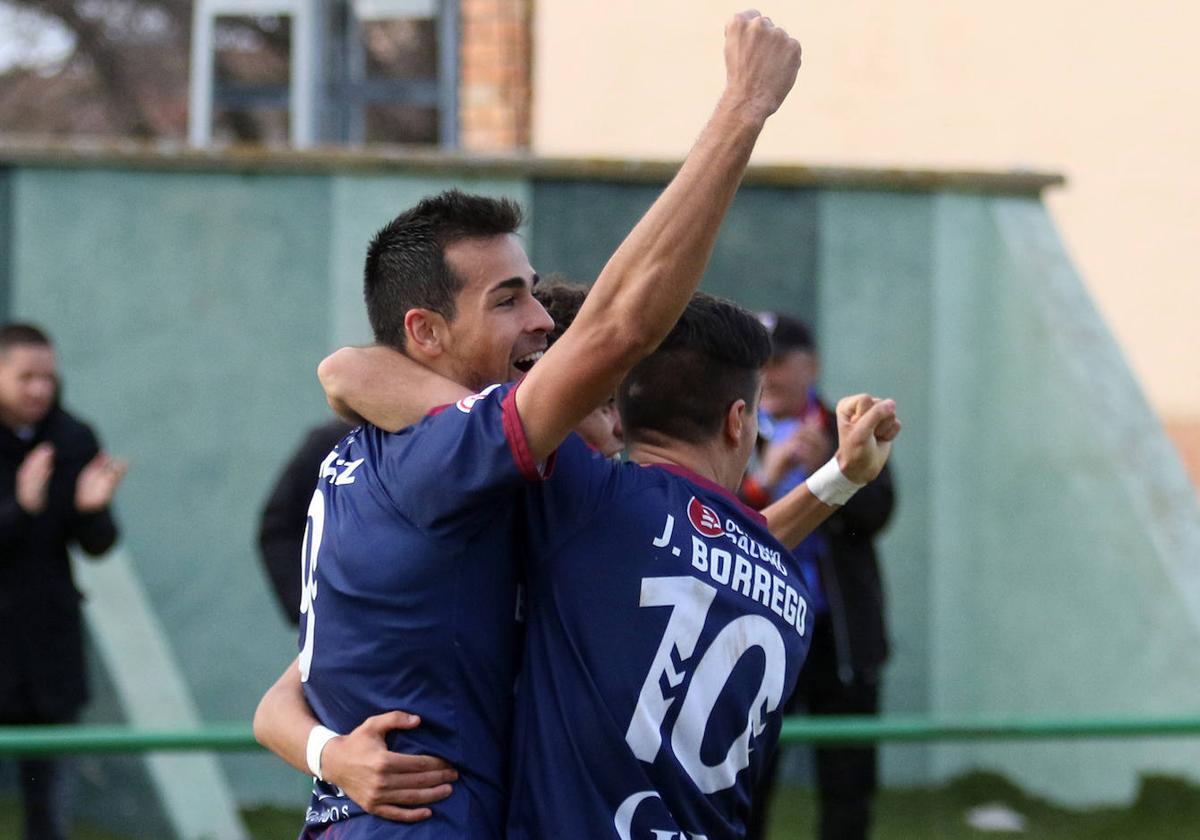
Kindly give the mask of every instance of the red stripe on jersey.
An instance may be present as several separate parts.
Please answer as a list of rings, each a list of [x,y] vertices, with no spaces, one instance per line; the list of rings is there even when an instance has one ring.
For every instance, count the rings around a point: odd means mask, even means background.
[[[748,517],[765,527],[768,522],[762,513],[753,509],[726,488],[684,467],[674,464],[660,463],[646,465],[653,468],[660,468],[666,471],[683,477],[694,483],[720,494],[732,502]]]
[[[555,453],[551,454],[545,463],[544,468],[540,470],[533,458],[515,400],[515,396],[521,383],[519,381],[506,395],[502,404],[502,413],[503,427],[512,455],[522,475],[526,480],[535,482],[544,480],[550,477],[553,471]]]

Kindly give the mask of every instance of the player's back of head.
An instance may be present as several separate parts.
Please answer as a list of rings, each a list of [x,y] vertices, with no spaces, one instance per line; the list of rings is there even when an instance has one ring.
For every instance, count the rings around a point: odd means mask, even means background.
[[[445,258],[446,247],[460,240],[513,234],[523,221],[520,206],[508,199],[469,194],[453,189],[424,199],[395,218],[376,233],[368,248],[364,273],[364,296],[369,320],[377,342],[401,350],[405,348],[405,315],[412,308],[430,309],[451,321],[456,315],[455,299],[467,281],[451,269]]]
[[[665,439],[701,445],[720,433],[728,407],[739,398],[754,406],[762,368],[771,354],[771,344],[765,328],[752,313],[732,302],[700,292],[693,297],[677,323],[657,350],[633,368],[618,389],[618,403],[627,443]]]
[[[533,290],[533,295],[555,322],[554,328],[547,336],[548,345],[552,345],[571,325],[583,304],[588,292],[588,287],[556,274],[539,283]]]

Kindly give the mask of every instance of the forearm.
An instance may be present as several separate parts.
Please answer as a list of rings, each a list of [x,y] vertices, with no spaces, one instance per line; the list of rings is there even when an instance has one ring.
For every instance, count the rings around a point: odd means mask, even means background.
[[[790,90],[799,66],[799,45],[755,13],[736,15],[726,30],[727,86],[713,114],[679,172],[606,264],[572,325],[531,372],[515,398],[534,459],[545,458],[583,417],[614,391],[627,372],[666,338],[699,284],[723,218],[733,198],[762,127]]]
[[[294,660],[275,683],[268,690],[258,704],[253,721],[253,730],[256,740],[263,746],[303,773],[310,774],[306,755],[307,739],[312,727],[319,724],[304,696],[300,678],[298,660]]]
[[[384,346],[374,345],[369,347],[340,349],[323,360],[318,367],[318,376],[331,407],[342,417],[353,422],[355,415],[382,429],[394,432],[417,422],[437,406],[449,404],[469,395],[468,390],[422,366],[398,351]]]
[[[721,223],[736,192],[765,118],[747,112],[730,93],[725,93],[677,175],[605,265],[575,323],[585,322],[585,315],[604,313],[616,328],[624,328],[631,352],[653,349],[670,330],[699,283],[710,256]]]
[[[675,324],[698,285],[723,216],[735,192],[760,126],[744,119],[728,107],[719,108],[679,173],[610,259],[588,295],[574,322],[525,379],[515,397],[533,459],[542,461],[583,418],[613,392],[631,368],[657,347]]]
[[[839,509],[835,506],[827,505],[823,503],[813,495],[805,483],[801,483],[778,500],[762,510],[762,514],[766,517],[771,534],[784,546],[791,549],[796,546],[823,522]]]
[[[726,26],[724,54],[726,85],[711,117],[677,175],[609,261],[580,313],[580,317],[590,309],[608,312],[635,333],[634,340],[645,340],[652,350],[669,331],[698,284],[712,250],[717,231],[735,193],[765,121],[779,107],[793,85],[800,65],[800,45],[756,12],[744,12],[734,16]]]

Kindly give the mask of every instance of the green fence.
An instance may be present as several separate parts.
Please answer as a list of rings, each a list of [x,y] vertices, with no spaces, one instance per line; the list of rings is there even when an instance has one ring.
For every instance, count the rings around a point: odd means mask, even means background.
[[[978,718],[940,719],[894,716],[881,718],[848,716],[819,718],[791,717],[783,721],[781,743],[815,743],[914,742],[978,740],[1042,740],[1092,738],[1132,738],[1178,736],[1200,736],[1200,717],[1091,718]],[[0,755],[85,754],[137,753],[155,751],[250,751],[260,749],[247,724],[219,724],[193,730],[137,729],[120,725],[0,727]]]

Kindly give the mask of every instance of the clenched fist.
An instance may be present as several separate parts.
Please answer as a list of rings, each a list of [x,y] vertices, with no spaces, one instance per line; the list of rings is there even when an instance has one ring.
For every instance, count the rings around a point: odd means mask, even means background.
[[[836,456],[842,473],[856,484],[866,484],[878,476],[889,456],[892,442],[900,432],[901,427],[894,401],[875,398],[867,394],[859,394],[839,400],[836,411],[838,424],[839,446]]]
[[[727,24],[725,30],[725,60],[727,73],[726,94],[737,107],[744,108],[753,119],[764,120],[778,109],[794,85],[801,62],[801,45],[783,29],[753,9],[736,14]]]

